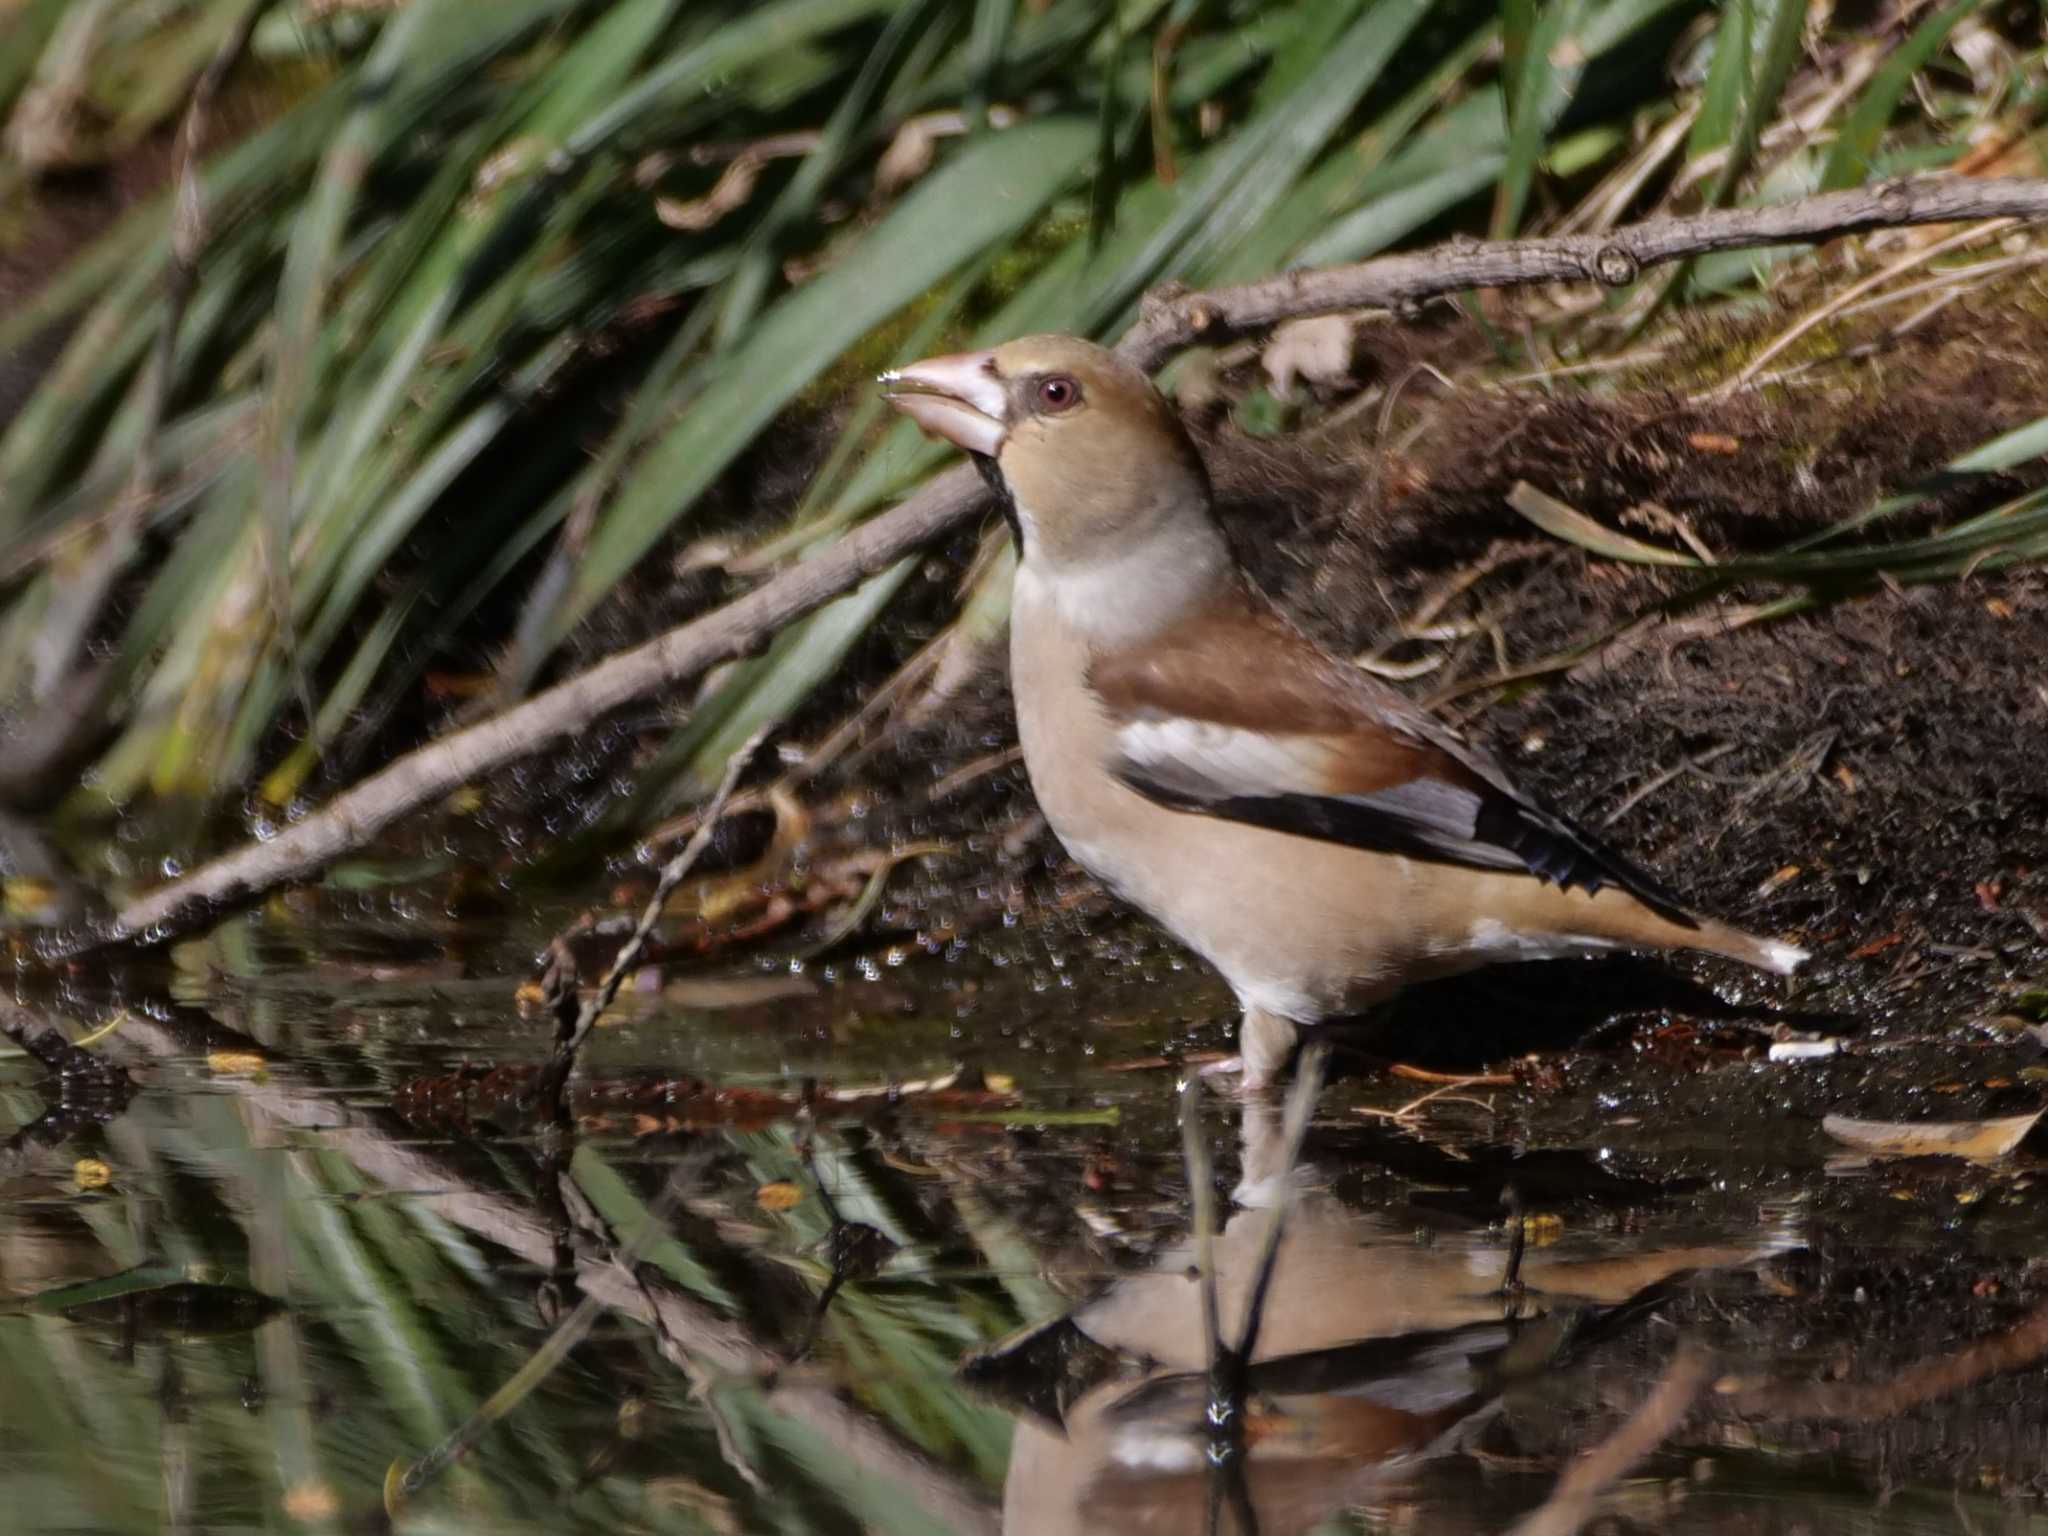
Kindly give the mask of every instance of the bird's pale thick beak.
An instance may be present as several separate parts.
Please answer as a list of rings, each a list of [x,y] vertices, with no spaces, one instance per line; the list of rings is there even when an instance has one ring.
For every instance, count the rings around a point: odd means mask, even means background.
[[[970,452],[992,457],[1000,451],[1008,425],[1009,400],[991,350],[938,356],[885,372],[878,377],[886,399],[927,433],[949,441]]]

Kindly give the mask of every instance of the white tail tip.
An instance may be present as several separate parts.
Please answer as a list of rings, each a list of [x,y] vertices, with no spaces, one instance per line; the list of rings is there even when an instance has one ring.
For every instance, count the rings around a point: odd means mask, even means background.
[[[1810,958],[1809,952],[1797,946],[1773,940],[1764,940],[1759,945],[1760,963],[1763,967],[1779,975],[1792,975]]]

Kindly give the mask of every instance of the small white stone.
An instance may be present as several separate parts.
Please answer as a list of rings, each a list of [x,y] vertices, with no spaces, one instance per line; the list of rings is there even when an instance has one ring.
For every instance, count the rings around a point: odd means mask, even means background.
[[[1782,1041],[1773,1043],[1769,1048],[1768,1057],[1771,1062],[1784,1062],[1821,1059],[1837,1053],[1840,1042],[1832,1038],[1808,1041]]]

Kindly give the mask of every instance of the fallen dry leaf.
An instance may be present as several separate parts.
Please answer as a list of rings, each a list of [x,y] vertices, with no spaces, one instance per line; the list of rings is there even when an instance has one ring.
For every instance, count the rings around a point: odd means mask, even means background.
[[[1801,866],[1794,864],[1788,864],[1781,867],[1759,885],[1756,893],[1760,896],[1767,895],[1775,891],[1799,876],[1802,871]]]
[[[1354,353],[1354,335],[1350,318],[1343,315],[1328,315],[1288,321],[1276,327],[1261,359],[1274,394],[1283,399],[1292,398],[1297,381],[1334,386],[1349,381]]]
[[[1217,1051],[1196,1051],[1173,1057],[1161,1055],[1119,1060],[1102,1064],[1101,1069],[1110,1072],[1127,1072],[1159,1070],[1171,1067],[1201,1065],[1226,1060],[1228,1054]]]
[[[1541,1247],[1553,1244],[1564,1235],[1565,1225],[1563,1218],[1555,1213],[1540,1212],[1527,1215],[1523,1218],[1522,1227],[1526,1242],[1533,1247]]]
[[[655,216],[665,227],[686,232],[700,232],[710,228],[750,200],[764,163],[760,158],[743,154],[728,163],[709,192],[700,197],[687,200],[658,195],[654,201]]]
[[[1825,1116],[1822,1129],[1831,1137],[1872,1156],[1918,1157],[1951,1156],[1977,1160],[1997,1159],[2013,1151],[2041,1118],[2042,1110],[2024,1115],[1980,1120],[1913,1122],[1863,1120],[1841,1115]]]
[[[1439,1072],[1403,1062],[1391,1063],[1388,1069],[1390,1075],[1433,1084],[1449,1084],[1461,1086],[1478,1085],[1513,1085],[1517,1079],[1510,1073],[1493,1073],[1467,1074]]]

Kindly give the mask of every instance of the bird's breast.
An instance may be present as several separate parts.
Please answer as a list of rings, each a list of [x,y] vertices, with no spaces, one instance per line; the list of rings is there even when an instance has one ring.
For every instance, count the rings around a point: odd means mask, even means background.
[[[1351,998],[1378,973],[1385,928],[1369,911],[1381,897],[1398,905],[1401,860],[1372,859],[1353,850],[1163,806],[1128,788],[1112,771],[1119,749],[1112,720],[1086,681],[1093,654],[1043,588],[1020,572],[1012,613],[1011,666],[1020,742],[1039,808],[1071,857],[1119,897],[1137,907],[1220,970],[1242,998],[1291,1017],[1314,1017]]]

